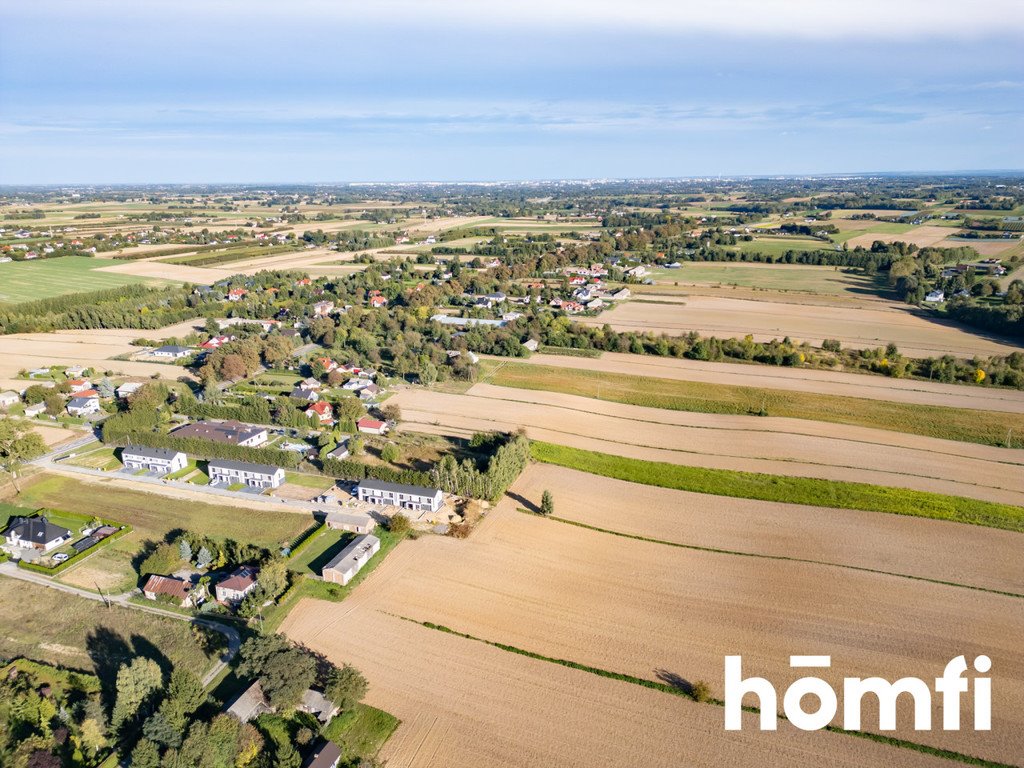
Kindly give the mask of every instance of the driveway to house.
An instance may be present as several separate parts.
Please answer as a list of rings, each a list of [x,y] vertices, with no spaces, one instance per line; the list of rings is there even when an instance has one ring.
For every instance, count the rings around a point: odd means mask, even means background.
[[[108,605],[112,603],[127,608],[139,610],[208,627],[224,635],[228,643],[228,648],[202,678],[203,687],[208,687],[237,654],[241,642],[239,632],[234,628],[203,617],[191,617],[157,607],[130,602],[129,598],[135,590],[118,595],[103,595],[56,581],[44,575],[20,569],[14,561],[0,562],[0,575],[25,581],[87,599],[103,603]]]

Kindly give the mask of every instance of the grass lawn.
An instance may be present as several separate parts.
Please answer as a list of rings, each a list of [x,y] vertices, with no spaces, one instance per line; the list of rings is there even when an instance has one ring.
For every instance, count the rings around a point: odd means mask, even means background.
[[[116,449],[104,447],[84,454],[81,454],[63,463],[75,466],[91,468],[109,471],[123,466],[116,455]]]
[[[18,262],[0,263],[0,302],[15,303],[74,293],[100,290],[138,283],[145,283],[153,285],[164,285],[167,281],[155,280],[124,274],[97,271],[98,267],[110,266],[111,262],[87,257],[69,256],[50,259],[41,259],[29,262]]]
[[[840,295],[855,289],[870,289],[874,286],[870,278],[835,267],[825,266],[790,264],[773,265],[744,262],[684,262],[679,269],[656,269],[652,273],[658,283],[678,283],[702,285],[734,285],[743,287],[785,291],[803,291],[833,295]]]
[[[780,257],[788,251],[807,251],[834,250],[834,246],[827,242],[815,238],[799,237],[771,236],[759,237],[755,235],[754,239],[750,241],[740,240],[733,249],[743,253],[761,253]]]
[[[401,720],[384,711],[361,703],[354,708],[334,718],[324,729],[323,736],[341,747],[346,758],[367,757],[374,757],[383,745],[399,726]]]
[[[319,576],[322,569],[345,545],[354,538],[355,534],[325,527],[319,532],[314,534],[314,539],[297,555],[289,560],[289,568],[295,572]]]
[[[859,483],[695,467],[627,458],[535,441],[530,450],[535,460],[581,471],[636,483],[706,494],[798,504],[880,512],[973,524],[1024,533],[1024,508],[927,492]]]
[[[208,656],[188,623],[117,606],[105,608],[101,603],[18,580],[0,577],[0,600],[4,606],[3,616],[4,630],[0,634],[0,656],[11,658],[21,656],[69,668],[96,673],[107,683],[111,683],[122,660],[136,652],[158,659],[162,657],[201,674],[210,666],[216,654]]]
[[[103,551],[64,573],[62,577],[69,581],[80,568],[99,568],[121,580],[118,585],[134,586],[135,577],[130,561],[147,540],[162,540],[169,532],[180,529],[198,532],[217,538],[255,544],[275,551],[309,526],[312,520],[306,515],[257,509],[244,509],[164,496],[127,489],[108,483],[85,482],[75,478],[42,474],[25,484],[15,503],[31,508],[54,507],[89,516],[95,515],[133,525],[134,532],[114,542]]]
[[[1024,414],[971,410],[848,397],[839,398],[820,394],[625,375],[510,362],[481,361],[483,380],[499,386],[551,391],[640,406],[705,413],[738,414],[765,414],[769,416],[808,419],[876,428],[945,439],[999,446],[1005,446],[1009,429],[1016,435],[1024,435]]]
[[[286,472],[286,481],[287,483],[311,489],[325,491],[334,486],[335,482],[334,478],[300,473],[296,472]]]

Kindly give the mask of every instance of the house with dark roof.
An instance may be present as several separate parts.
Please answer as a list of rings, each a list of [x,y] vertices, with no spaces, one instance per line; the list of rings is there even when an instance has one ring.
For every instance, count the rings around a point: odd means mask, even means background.
[[[230,485],[238,483],[242,483],[252,488],[278,488],[285,480],[285,471],[282,467],[229,460],[216,459],[208,461],[208,474],[211,485]]]
[[[151,448],[140,446],[129,446],[122,449],[121,460],[126,469],[144,470],[166,474],[176,472],[185,468],[187,461],[187,457],[185,453],[171,449],[159,448]]]
[[[342,751],[337,745],[330,741],[320,740],[316,745],[311,753],[303,763],[301,768],[337,768],[340,762],[342,755]]]
[[[175,360],[187,357],[193,352],[190,348],[177,345],[166,345],[155,349],[150,354],[154,357],[158,357],[164,359],[171,359]]]
[[[60,546],[72,538],[72,532],[64,527],[53,524],[44,515],[35,517],[19,517],[13,518],[4,533],[5,540],[8,547],[19,549],[32,549],[44,552],[48,552],[55,548]]]
[[[360,481],[357,490],[359,500],[372,504],[397,506],[406,509],[418,511],[437,512],[443,504],[443,492],[439,489],[391,482],[369,478]]]
[[[234,420],[228,420],[221,422],[201,421],[185,425],[175,430],[170,434],[176,437],[204,439],[229,445],[249,447],[259,447],[268,441],[267,428],[245,424]]]

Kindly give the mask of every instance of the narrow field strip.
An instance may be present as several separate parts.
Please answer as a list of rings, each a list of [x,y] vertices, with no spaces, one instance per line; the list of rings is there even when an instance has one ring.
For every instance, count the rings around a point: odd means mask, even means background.
[[[734,550],[670,541],[616,531],[561,517],[540,515],[518,506],[517,511],[527,515],[543,517],[553,521],[605,534],[661,545],[709,553],[824,566],[844,569],[898,578],[902,578],[945,586],[960,588],[989,593],[1012,598],[1024,599],[1024,594],[932,578],[912,575],[853,565],[796,557]]]
[[[766,415],[862,426],[943,439],[1005,447],[1012,434],[1020,435],[1018,443],[1024,446],[1024,414],[977,410],[967,411],[952,407],[903,403],[847,396],[838,401],[834,396],[769,388],[707,383],[609,373],[512,362],[496,364],[485,361],[484,381],[499,386],[531,390],[549,391],[632,405],[691,412],[739,415]]]
[[[696,698],[682,687],[581,664],[568,660],[546,656],[513,646],[489,640],[455,630],[446,626],[418,620],[395,614],[386,614],[427,629],[440,632],[487,645],[506,652],[600,676],[686,698],[698,702]],[[871,740],[897,748],[906,749],[964,764],[984,768],[1021,768],[1015,765],[986,759],[890,736],[864,731],[850,731],[830,724],[822,730]],[[724,707],[725,702],[715,697],[699,701],[705,704]],[[744,705],[742,710],[756,714],[760,712],[760,708]],[[782,720],[788,719],[780,713],[776,716]]]
[[[964,523],[1020,532],[1024,532],[1024,508],[1015,506],[915,490],[859,483],[756,473],[737,470],[702,468],[616,456],[537,441],[530,446],[534,460],[626,481],[706,494],[913,516]]]

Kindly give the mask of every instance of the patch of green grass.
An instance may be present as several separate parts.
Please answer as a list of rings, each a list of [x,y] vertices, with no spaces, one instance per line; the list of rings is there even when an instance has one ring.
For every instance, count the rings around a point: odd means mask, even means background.
[[[298,573],[307,573],[318,577],[322,569],[339,550],[353,538],[355,534],[325,527],[313,535],[313,539],[299,552],[289,560],[289,568]]]
[[[965,498],[907,489],[814,478],[782,476],[731,470],[694,467],[628,458],[536,441],[530,447],[535,460],[581,471],[636,483],[706,494],[808,505],[879,512],[958,522],[1020,532],[1024,532],[1024,508]]]
[[[752,414],[830,422],[888,430],[937,438],[1005,447],[1008,433],[1024,436],[1024,414],[997,412],[903,403],[865,398],[843,397],[813,393],[655,378],[510,362],[481,361],[484,378],[493,385],[532,390],[543,390],[633,405],[682,411],[739,415]],[[1023,436],[1014,443],[1020,446]]]
[[[773,265],[745,262],[686,262],[676,269],[655,269],[652,274],[659,283],[677,282],[681,284],[710,285],[733,285],[738,287],[780,291],[792,291],[839,295],[872,287],[873,281],[869,278],[839,267],[795,264],[781,264]]]
[[[333,487],[335,482],[334,478],[295,472],[286,472],[286,482],[290,484],[310,489],[324,491]]]
[[[336,717],[324,729],[321,735],[341,747],[346,758],[367,757],[374,757],[383,745],[394,732],[400,723],[399,719],[382,710],[361,703]]]
[[[164,285],[166,281],[149,279],[120,273],[97,271],[100,267],[111,266],[111,262],[87,257],[68,256],[34,261],[0,263],[0,302],[15,303],[69,294],[94,291],[141,283],[153,285]]]

